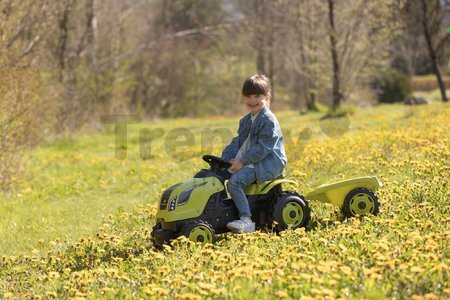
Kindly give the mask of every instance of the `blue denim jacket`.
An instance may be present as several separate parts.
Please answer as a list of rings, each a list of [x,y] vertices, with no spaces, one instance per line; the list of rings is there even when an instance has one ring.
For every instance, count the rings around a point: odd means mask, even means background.
[[[282,131],[278,122],[275,116],[267,107],[263,107],[252,124],[250,112],[242,118],[239,123],[238,136],[234,138],[230,144],[223,149],[222,159],[229,161],[235,157],[239,149],[250,134],[250,140],[251,146],[245,153],[241,160],[244,166],[253,163],[255,168],[258,185],[259,184],[282,175],[287,159],[284,148]]]

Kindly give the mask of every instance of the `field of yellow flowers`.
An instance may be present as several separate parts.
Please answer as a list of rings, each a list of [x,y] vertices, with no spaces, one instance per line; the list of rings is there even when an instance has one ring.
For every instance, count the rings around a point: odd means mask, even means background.
[[[376,175],[385,185],[377,191],[381,204],[380,215],[361,218],[343,219],[339,209],[322,203],[311,201],[312,219],[309,227],[276,234],[267,229],[246,235],[223,234],[214,245],[195,244],[182,238],[161,250],[154,249],[149,240],[161,192],[169,186],[191,176],[205,165],[200,159],[202,152],[220,155],[221,143],[199,144],[202,127],[236,129],[238,118],[215,118],[200,120],[177,119],[129,126],[128,143],[118,148],[128,151],[126,160],[115,158],[114,129],[110,128],[103,133],[56,140],[34,150],[27,155],[27,171],[23,178],[16,178],[18,189],[1,195],[0,214],[0,297],[7,299],[99,298],[184,299],[221,298],[244,299],[282,299],[287,298],[318,299],[376,299],[385,298],[408,299],[441,299],[450,297],[450,201],[449,181],[450,159],[450,107],[439,102],[420,107],[394,105],[356,110],[348,120],[320,122],[320,114],[301,116],[295,112],[285,112],[277,114],[285,135],[288,164],[286,175],[296,180],[298,185],[289,187],[305,194],[321,184],[363,175]],[[142,160],[141,128],[169,130],[182,127],[191,129],[196,140],[193,145],[170,152],[162,139],[152,144],[151,155]]]

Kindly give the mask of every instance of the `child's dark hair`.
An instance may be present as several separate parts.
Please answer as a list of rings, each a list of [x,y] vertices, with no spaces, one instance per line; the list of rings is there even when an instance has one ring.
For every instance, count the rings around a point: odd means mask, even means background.
[[[261,74],[257,74],[249,77],[245,81],[242,88],[242,95],[247,97],[251,95],[267,95],[271,90],[270,81],[266,76]]]

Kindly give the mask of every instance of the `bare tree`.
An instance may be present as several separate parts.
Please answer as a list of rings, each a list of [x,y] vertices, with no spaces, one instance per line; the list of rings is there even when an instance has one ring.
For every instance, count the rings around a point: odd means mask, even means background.
[[[54,118],[54,99],[48,81],[44,80],[39,71],[40,64],[37,59],[42,49],[42,43],[46,36],[46,27],[51,16],[46,6],[46,1],[24,1],[19,2],[13,1],[0,1],[0,139],[0,188],[7,188],[11,182],[12,177],[17,175],[19,171],[21,153],[27,146],[32,146],[41,141],[44,135],[51,131],[52,126],[50,119]]]
[[[30,59],[25,63],[30,63],[33,59],[31,54],[37,51],[43,40],[45,39],[47,26],[51,17],[51,13],[48,9],[47,2],[43,0],[33,1],[23,1],[19,2],[2,0],[0,3],[0,18],[3,20],[0,23],[0,55],[7,56],[9,64],[16,65],[23,62],[26,57]]]
[[[301,4],[305,9],[301,9],[299,1],[297,2],[296,17],[296,34],[298,38],[299,55],[301,61],[298,75],[300,80],[303,79],[304,83],[303,87],[298,81],[298,86],[302,88],[306,103],[306,107],[307,111],[317,111],[318,109],[316,105],[318,88],[320,82],[318,76],[318,65],[319,45],[318,40],[319,22],[321,22],[320,11],[320,6],[315,5],[316,3],[309,1],[305,1]]]
[[[351,1],[341,1],[329,0],[328,7],[329,25],[331,29],[328,47],[332,61],[333,83],[333,100],[332,109],[338,108],[342,101],[350,98],[355,91],[367,89],[373,79],[379,76],[380,72],[389,68],[390,61],[389,54],[389,43],[399,33],[398,28],[399,26],[392,11],[396,8],[396,1],[390,0],[380,0],[368,2],[359,0]]]
[[[419,0],[421,10],[415,10],[419,12],[419,19],[422,25],[423,33],[426,43],[433,71],[436,76],[441,94],[442,101],[447,103],[448,99],[445,90],[445,86],[443,81],[438,59],[439,52],[446,44],[448,47],[449,35],[445,32],[445,28],[442,26],[444,15],[445,17],[444,11],[447,10],[450,3],[446,0],[442,4],[440,0]]]
[[[255,50],[256,64],[256,72],[267,75],[271,81],[272,85],[272,102],[275,101],[276,88],[277,83],[276,76],[282,62],[278,57],[280,53],[280,49],[283,28],[284,19],[290,5],[289,1],[252,0],[254,1],[239,1],[239,6],[241,10],[245,15],[249,22],[245,24],[244,31],[250,32],[251,38],[250,46]]]
[[[63,84],[66,81],[67,57],[69,33],[69,20],[72,9],[74,4],[74,0],[65,0],[61,2],[62,7],[61,8],[61,14],[58,20],[59,34],[59,41],[57,51],[57,55],[60,74],[60,80]]]
[[[328,77],[322,75],[327,75],[328,65],[328,54],[323,52],[326,47],[323,41],[323,36],[327,34],[327,29],[323,24],[323,15],[326,14],[326,7],[320,2],[308,0],[298,0],[292,6],[288,15],[289,20],[285,25],[288,31],[285,44],[286,52],[284,56],[286,63],[286,69],[293,71],[292,80],[292,91],[294,95],[295,103],[297,107],[301,107],[305,111],[318,111],[316,104],[321,92],[323,93],[327,84]]]
[[[336,110],[340,106],[343,96],[340,90],[340,83],[339,64],[339,60],[337,52],[336,39],[336,30],[334,20],[335,16],[334,7],[334,0],[328,0],[328,13],[330,29],[329,33],[330,43],[330,50],[332,59],[333,73],[332,100],[333,98],[332,105],[332,110]]]

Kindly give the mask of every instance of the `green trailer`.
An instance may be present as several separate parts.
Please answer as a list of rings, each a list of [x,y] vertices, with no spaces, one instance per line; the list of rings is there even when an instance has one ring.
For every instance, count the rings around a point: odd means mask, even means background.
[[[349,217],[360,215],[372,214],[377,215],[379,211],[380,202],[374,191],[383,185],[375,176],[369,177],[361,177],[328,184],[321,185],[314,190],[306,194],[305,197],[308,200],[315,200],[341,207],[344,213]]]

